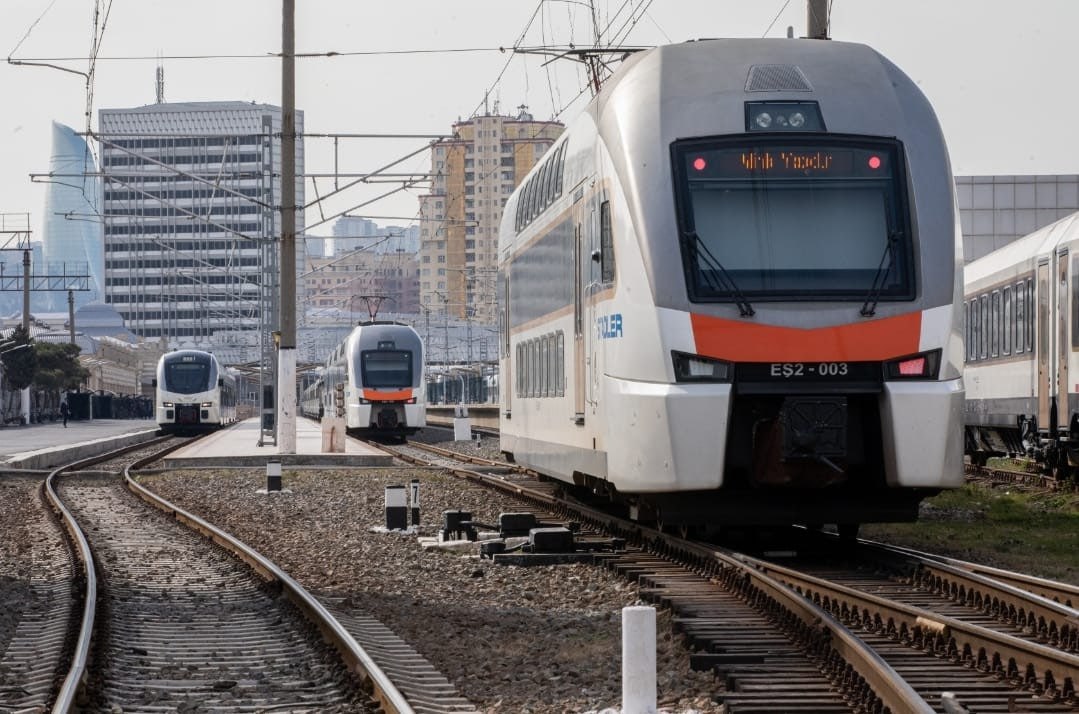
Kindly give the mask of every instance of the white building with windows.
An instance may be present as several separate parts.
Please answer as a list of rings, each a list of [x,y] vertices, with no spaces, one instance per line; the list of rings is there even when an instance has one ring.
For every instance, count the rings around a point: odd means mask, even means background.
[[[240,102],[157,103],[129,109],[102,109],[99,114],[100,157],[103,189],[105,298],[122,316],[127,327],[142,338],[165,340],[169,348],[236,349],[236,331],[269,332],[277,322],[279,220],[282,111],[277,106]],[[301,234],[305,215],[298,209],[296,253],[297,295],[303,296],[302,281],[306,261]],[[297,137],[296,206],[304,204],[304,158],[302,137]],[[259,358],[255,338],[244,354],[228,356],[227,361],[245,361]],[[296,112],[296,133],[303,133],[303,114]]]

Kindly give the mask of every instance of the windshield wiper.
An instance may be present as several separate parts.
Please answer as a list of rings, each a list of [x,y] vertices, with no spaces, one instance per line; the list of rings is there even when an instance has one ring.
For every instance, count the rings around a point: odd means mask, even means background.
[[[893,231],[888,234],[885,250],[870,288],[860,312],[861,316],[868,317],[875,315],[876,307],[881,293],[896,261],[896,248],[901,232]]]
[[[720,262],[709,250],[696,231],[684,231],[682,237],[691,241],[688,247],[698,262],[703,262],[712,272],[707,274],[703,269],[698,272],[714,292],[727,292],[733,297],[742,317],[754,316],[755,312],[744,294],[730,275]]]

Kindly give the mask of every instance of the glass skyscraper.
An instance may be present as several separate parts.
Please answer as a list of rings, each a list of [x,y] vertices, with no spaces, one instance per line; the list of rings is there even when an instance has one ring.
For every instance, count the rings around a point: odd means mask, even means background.
[[[71,128],[54,121],[52,125],[52,149],[49,164],[51,178],[46,192],[43,223],[42,250],[43,264],[34,266],[34,275],[75,276],[89,275],[88,291],[74,291],[75,307],[104,300],[104,256],[102,223],[100,207],[100,183],[94,158],[86,141]],[[32,306],[36,309],[53,312],[67,311],[67,292],[63,289],[32,294]],[[73,279],[49,281],[59,286],[75,284]]]

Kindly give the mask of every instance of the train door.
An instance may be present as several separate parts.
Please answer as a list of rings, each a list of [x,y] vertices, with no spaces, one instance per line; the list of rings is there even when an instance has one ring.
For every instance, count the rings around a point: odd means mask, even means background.
[[[1038,379],[1038,423],[1041,428],[1048,428],[1050,424],[1052,377],[1050,366],[1051,357],[1050,320],[1050,265],[1046,260],[1037,266],[1037,323],[1036,355]]]
[[[498,313],[499,341],[499,356],[501,363],[500,392],[499,397],[503,406],[503,414],[508,417],[512,415],[512,404],[515,382],[514,360],[511,355],[510,322],[510,272],[508,268],[499,277],[501,297],[501,308]]]
[[[1056,382],[1054,392],[1057,398],[1056,407],[1057,418],[1063,417],[1067,419],[1068,407],[1067,398],[1069,381],[1068,372],[1068,360],[1070,349],[1070,341],[1068,332],[1069,320],[1068,313],[1069,303],[1068,251],[1065,247],[1057,253],[1056,275],[1058,276],[1055,299],[1057,332],[1056,369]]]
[[[574,269],[573,348],[574,352],[573,363],[574,418],[575,424],[583,424],[585,417],[585,387],[587,379],[586,370],[586,353],[584,341],[585,316],[584,311],[585,301],[583,279],[583,264],[585,245],[580,202],[574,209],[574,252],[573,259]]]

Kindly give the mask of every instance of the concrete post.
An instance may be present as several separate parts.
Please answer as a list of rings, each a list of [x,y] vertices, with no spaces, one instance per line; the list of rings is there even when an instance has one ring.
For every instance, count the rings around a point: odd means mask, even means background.
[[[657,714],[656,664],[656,619],[655,608],[648,606],[630,606],[622,609],[622,714]]]

